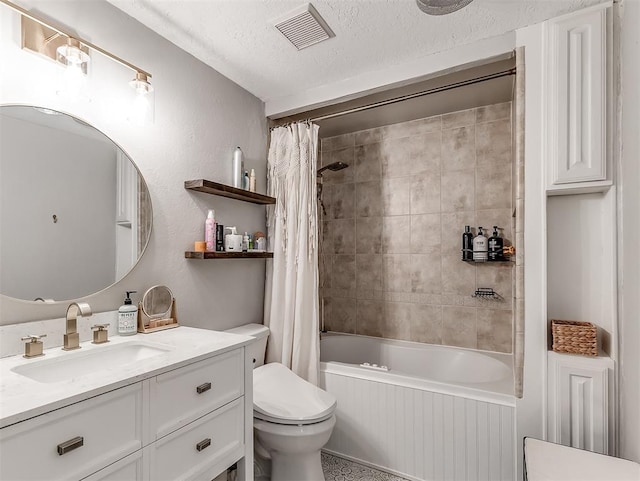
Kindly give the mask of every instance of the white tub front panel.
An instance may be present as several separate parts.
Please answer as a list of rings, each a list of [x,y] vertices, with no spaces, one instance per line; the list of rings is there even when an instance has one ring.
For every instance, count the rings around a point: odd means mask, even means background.
[[[515,479],[514,446],[514,407],[498,404],[336,374],[321,371],[321,386],[337,397],[337,422],[330,440],[325,449],[414,479],[427,480],[445,480],[494,481]]]

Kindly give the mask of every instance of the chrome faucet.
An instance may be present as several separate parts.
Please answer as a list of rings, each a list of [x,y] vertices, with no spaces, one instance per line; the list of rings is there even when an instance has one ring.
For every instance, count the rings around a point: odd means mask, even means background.
[[[92,313],[91,307],[86,303],[74,303],[69,304],[66,315],[66,332],[64,335],[64,339],[63,350],[70,350],[79,349],[79,334],[77,331],[77,316],[79,315],[83,317],[90,317]]]

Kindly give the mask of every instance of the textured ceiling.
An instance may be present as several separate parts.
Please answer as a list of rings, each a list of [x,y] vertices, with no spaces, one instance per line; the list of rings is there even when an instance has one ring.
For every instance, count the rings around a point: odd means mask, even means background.
[[[307,2],[284,0],[107,0],[117,7],[265,101],[302,92],[311,88],[333,83],[355,76],[412,61],[429,54],[497,35],[590,5],[597,4],[602,0],[476,0],[460,11],[444,16],[429,16],[419,10],[414,0],[312,0],[313,4],[335,33],[336,37],[300,51],[296,50],[273,26],[274,21]]]

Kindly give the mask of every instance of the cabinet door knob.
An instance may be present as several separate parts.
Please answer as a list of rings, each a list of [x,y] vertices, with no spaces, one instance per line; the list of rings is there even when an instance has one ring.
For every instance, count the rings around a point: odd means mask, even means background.
[[[211,442],[211,438],[207,438],[201,441],[202,442],[197,443],[196,448],[198,452],[199,452],[205,449],[210,446]]]
[[[211,389],[211,383],[209,382],[197,386],[196,390],[198,394],[201,394]]]
[[[84,442],[83,437],[78,436],[57,445],[57,451],[59,455],[63,455],[80,447],[83,446]]]

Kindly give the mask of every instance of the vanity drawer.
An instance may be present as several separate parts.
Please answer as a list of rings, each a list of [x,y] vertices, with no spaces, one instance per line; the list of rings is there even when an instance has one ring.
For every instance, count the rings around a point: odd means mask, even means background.
[[[170,434],[149,446],[150,453],[150,479],[155,481],[194,480],[203,480],[210,481],[227,467],[240,459],[244,454],[243,432],[244,428],[244,399],[240,398]]]
[[[151,381],[151,420],[151,439],[157,439],[170,433],[225,404],[243,395],[244,387],[244,349],[237,349],[230,352],[183,367],[160,375]]]
[[[0,430],[0,480],[78,480],[143,447],[142,407],[143,393],[142,384],[138,383],[51,412],[7,427]]]

